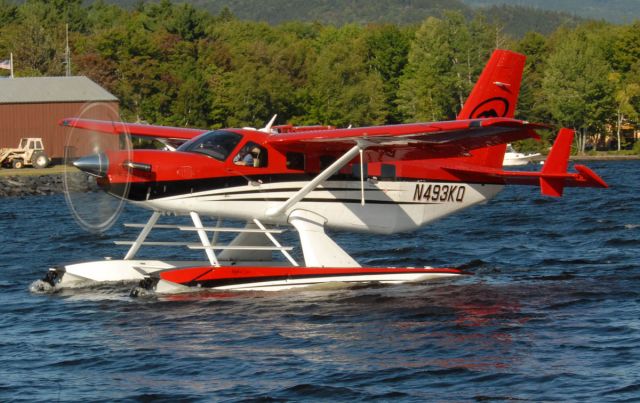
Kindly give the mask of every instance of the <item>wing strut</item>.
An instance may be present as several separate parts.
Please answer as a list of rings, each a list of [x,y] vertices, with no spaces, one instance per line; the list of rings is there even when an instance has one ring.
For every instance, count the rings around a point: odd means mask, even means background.
[[[139,250],[161,215],[161,213],[155,210],[152,215],[144,226],[141,232],[131,246],[129,250],[123,260],[131,260]]]
[[[283,214],[284,212],[297,203],[324,181],[337,172],[356,156],[362,150],[368,147],[369,143],[365,141],[358,141],[358,143],[318,175],[306,185],[299,190],[280,206],[269,208],[266,213],[266,215],[271,217]]]
[[[205,231],[198,213],[191,211],[190,216],[193,222],[202,244],[205,250],[205,252],[211,265],[215,267],[219,267],[220,265],[214,252],[211,244]]]

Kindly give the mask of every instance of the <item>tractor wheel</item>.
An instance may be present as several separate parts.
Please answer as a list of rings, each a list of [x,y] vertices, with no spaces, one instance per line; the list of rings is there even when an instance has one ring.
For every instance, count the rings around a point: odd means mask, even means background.
[[[14,159],[12,162],[12,167],[15,169],[20,169],[24,167],[24,161],[21,159]]]
[[[35,168],[41,169],[45,168],[49,165],[50,161],[47,155],[43,152],[39,152],[39,153],[34,154],[32,158],[32,163]]]

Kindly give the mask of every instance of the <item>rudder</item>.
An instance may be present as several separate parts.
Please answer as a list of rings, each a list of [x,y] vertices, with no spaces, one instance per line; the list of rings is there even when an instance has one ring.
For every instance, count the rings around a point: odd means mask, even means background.
[[[494,51],[491,57],[480,76],[457,118],[458,120],[479,118],[500,117],[514,118],[515,110],[517,104],[526,57],[521,54],[506,50],[499,49]]]
[[[470,94],[457,118],[458,120],[467,119],[498,117],[514,118],[517,104],[526,57],[521,54],[506,50],[497,49],[493,53]],[[502,167],[504,156],[506,149],[506,143],[480,149],[473,152],[473,162],[489,167],[498,168]]]

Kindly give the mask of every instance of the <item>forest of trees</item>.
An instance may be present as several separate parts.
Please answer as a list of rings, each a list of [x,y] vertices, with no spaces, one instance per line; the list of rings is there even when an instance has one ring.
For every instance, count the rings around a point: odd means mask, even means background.
[[[531,31],[519,39],[512,39],[480,14],[470,17],[456,11],[443,12],[441,18],[429,17],[416,25],[374,24],[350,24],[339,26],[310,22],[288,22],[276,25],[239,20],[227,8],[214,15],[185,4],[140,2],[130,11],[99,0],[87,7],[79,0],[29,0],[20,5],[0,0],[0,60],[14,54],[16,76],[64,75],[65,23],[69,23],[72,74],[88,76],[120,98],[123,120],[202,128],[262,126],[277,112],[279,123],[349,125],[355,126],[454,118],[494,47],[507,48],[527,54],[528,59],[517,113],[519,118],[573,128],[580,132],[578,147],[618,148],[617,141],[604,142],[606,133],[614,140],[620,131],[638,127],[640,107],[640,21],[623,26],[599,22],[585,22],[575,27],[561,28],[546,36]],[[541,148],[547,144],[531,142],[524,147]]]

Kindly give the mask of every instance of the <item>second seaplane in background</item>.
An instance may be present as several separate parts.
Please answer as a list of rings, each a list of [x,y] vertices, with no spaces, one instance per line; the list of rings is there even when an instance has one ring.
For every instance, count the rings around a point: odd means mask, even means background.
[[[498,49],[494,52],[456,120],[354,128],[273,126],[273,120],[263,129],[227,129],[211,131],[70,118],[60,123],[71,128],[118,135],[125,134],[159,139],[169,146],[170,150],[103,151],[77,159],[74,166],[96,177],[98,185],[108,192],[152,211],[148,223],[136,225],[142,229],[123,259],[77,263],[50,269],[44,280],[59,287],[92,281],[117,281],[142,280],[141,285],[158,293],[172,293],[202,287],[230,290],[277,290],[335,282],[365,282],[398,283],[462,275],[463,271],[452,268],[362,267],[324,232],[328,229],[388,234],[415,230],[434,220],[493,198],[506,184],[539,185],[544,196],[561,196],[565,187],[608,187],[603,180],[585,166],[575,165],[575,173],[566,172],[574,132],[562,128],[541,172],[504,171],[502,165],[507,143],[537,136],[535,130],[545,127],[513,118],[525,59],[523,55]],[[178,246],[204,250],[205,261],[140,260],[135,257],[141,245]],[[148,233],[158,227],[193,232],[197,242],[147,242]],[[299,235],[302,257],[297,259],[275,237],[285,226],[293,226]],[[228,218],[247,222],[244,228],[203,225],[201,217]],[[189,216],[193,225],[169,225],[156,223],[163,214]],[[236,232],[237,236],[225,246],[217,242],[219,233]],[[282,252],[282,262],[271,259]]]

